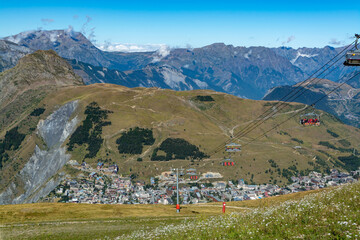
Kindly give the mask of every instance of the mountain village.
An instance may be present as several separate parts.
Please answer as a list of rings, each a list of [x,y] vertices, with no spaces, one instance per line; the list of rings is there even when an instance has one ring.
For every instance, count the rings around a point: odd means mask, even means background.
[[[106,166],[100,161],[95,169],[84,162],[81,165],[72,159],[68,164],[72,167],[82,171],[77,178],[72,178],[68,175],[65,180],[43,200],[46,201],[55,201],[60,199],[61,202],[83,203],[94,204],[176,204],[176,172],[172,171],[162,172],[161,175],[150,178],[150,184],[145,184],[144,181],[136,180],[134,176],[123,176],[118,174],[118,168],[117,164]],[[256,185],[247,185],[244,180],[240,178],[237,182],[231,181],[221,181],[221,174],[209,172],[198,175],[196,169],[190,168],[179,173],[179,196],[181,200],[181,204],[191,204],[212,202],[254,200],[273,196],[318,189],[331,186],[337,186],[342,184],[355,182],[359,179],[360,173],[360,169],[350,173],[340,172],[336,169],[332,169],[330,174],[326,175],[313,171],[307,176],[294,176],[290,178],[292,183],[284,187],[270,184]]]

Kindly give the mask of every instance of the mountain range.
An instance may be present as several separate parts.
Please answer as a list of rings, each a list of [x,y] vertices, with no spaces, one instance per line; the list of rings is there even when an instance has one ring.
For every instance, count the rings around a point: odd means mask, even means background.
[[[323,48],[303,48],[295,49],[283,47],[279,48],[253,47],[236,47],[219,43],[212,44],[204,47],[191,49],[177,48],[153,52],[133,53],[110,52],[102,51],[94,46],[83,34],[71,30],[30,31],[7,37],[0,41],[0,69],[4,70],[14,66],[17,60],[25,54],[37,50],[46,50],[51,49],[55,51],[62,57],[67,59],[74,69],[84,80],[86,84],[97,83],[112,83],[130,87],[158,87],[176,90],[209,89],[227,93],[244,98],[261,99],[271,88],[284,85],[292,85],[304,80],[344,48],[333,48],[328,46]],[[351,67],[343,70],[335,70],[326,77],[334,81],[338,81],[354,71]],[[9,49],[17,49],[15,50],[9,53]]]
[[[139,180],[148,182],[149,178],[158,175],[172,167],[196,168],[200,174],[210,172],[218,172],[226,180],[242,178],[249,182],[262,183],[286,184],[289,176],[314,170],[324,172],[334,167],[342,169],[351,169],[358,168],[356,164],[341,161],[339,157],[347,156],[357,150],[360,139],[359,129],[344,124],[331,114],[317,110],[323,123],[320,127],[308,128],[301,126],[295,117],[260,139],[252,140],[286,119],[290,116],[300,114],[306,106],[298,103],[287,103],[284,109],[278,111],[262,125],[243,137],[236,139],[238,133],[264,111],[275,111],[276,102],[250,100],[211,90],[174,91],[169,89],[136,87],[132,88],[110,84],[96,84],[84,85],[69,62],[60,57],[52,50],[39,50],[20,59],[15,67],[0,73],[0,82],[5,90],[0,92],[0,204],[14,204],[39,201],[57,186],[63,179],[80,178],[86,173],[72,168],[66,164],[69,160],[80,163],[84,161],[94,168],[99,161],[108,164],[118,164],[120,174],[135,177]],[[151,141],[125,141],[130,148],[140,146],[139,151],[126,153],[120,152],[121,138],[134,131],[151,133]],[[226,167],[221,163],[230,156],[224,149],[226,141],[244,145],[242,152],[230,155],[236,166]],[[197,157],[190,155],[180,158],[171,152],[184,147],[194,149]],[[213,153],[220,145],[224,148]],[[166,147],[163,143],[173,142]]]

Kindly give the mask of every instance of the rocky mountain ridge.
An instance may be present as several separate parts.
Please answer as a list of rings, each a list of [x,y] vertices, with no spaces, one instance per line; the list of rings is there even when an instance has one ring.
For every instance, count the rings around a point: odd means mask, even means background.
[[[19,60],[19,59],[32,52],[32,50],[28,48],[9,41],[3,40],[0,39],[0,72],[4,71],[11,68],[15,66]]]
[[[299,49],[285,48],[245,47],[236,47],[219,43],[212,44],[204,47],[191,49],[172,49],[164,53],[157,52],[135,53],[105,52],[98,49],[80,33],[75,32],[71,30],[36,31],[26,32],[4,38],[6,40],[30,49],[53,49],[61,56],[68,59],[87,83],[111,83],[120,84],[129,87],[139,86],[150,87],[154,86],[164,88],[180,90],[203,89],[210,89],[228,93],[238,96],[253,99],[261,99],[268,90],[274,87],[284,85],[291,85],[304,80],[332,57],[336,55],[342,48],[327,47],[323,48],[303,48]],[[329,76],[330,80],[337,81],[353,70],[347,69],[343,71],[335,71]],[[3,68],[9,67],[12,63],[7,63]]]
[[[25,56],[19,60],[17,66],[4,72],[0,73],[0,106],[5,106],[15,99],[24,92],[29,90],[47,86],[52,87],[58,86],[81,85],[83,84],[82,79],[74,73],[70,65],[62,58],[57,55],[55,51],[51,50],[46,51],[40,50]]]

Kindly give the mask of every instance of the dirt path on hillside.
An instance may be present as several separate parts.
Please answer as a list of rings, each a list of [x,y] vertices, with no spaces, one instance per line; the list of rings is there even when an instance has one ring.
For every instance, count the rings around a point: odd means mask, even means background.
[[[177,97],[180,101],[194,109],[200,113],[204,115],[213,121],[222,131],[225,136],[230,137],[230,135],[228,133],[230,129],[227,127],[221,124],[219,120],[203,111],[200,110],[194,103],[189,100],[184,99],[180,97]]]
[[[4,228],[21,227],[25,226],[42,225],[54,225],[73,224],[79,224],[98,223],[109,223],[129,221],[125,219],[119,219],[117,220],[97,220],[69,221],[59,221],[55,222],[51,221],[31,223],[11,224],[4,224],[0,225],[0,228]],[[136,220],[137,221],[141,222],[152,221],[156,220],[159,221],[163,221],[169,219],[170,215],[169,217],[165,217],[153,218],[155,217],[144,218]],[[179,217],[175,217],[178,219],[187,219],[191,218],[192,219],[196,218],[196,216],[183,216]]]
[[[108,143],[109,139],[110,139],[119,134],[125,131],[125,129],[122,129],[118,131],[113,134],[104,136],[104,147],[110,150],[112,150],[112,149],[109,145]]]

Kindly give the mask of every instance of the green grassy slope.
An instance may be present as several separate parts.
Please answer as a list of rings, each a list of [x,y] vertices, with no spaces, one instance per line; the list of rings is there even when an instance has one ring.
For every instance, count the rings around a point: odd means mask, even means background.
[[[127,236],[121,236],[120,239],[358,239],[360,236],[359,228],[360,224],[360,218],[359,214],[360,208],[359,200],[360,192],[360,183],[355,183],[316,193],[307,196],[300,200],[291,200],[269,207],[256,208],[245,213],[234,213],[219,217],[218,216],[196,221],[186,221],[181,224],[167,224],[150,231],[136,231]]]
[[[111,125],[102,128],[103,144],[96,157],[90,159],[86,158],[86,146],[73,148],[72,159],[93,164],[108,159],[108,163],[117,163],[122,174],[137,174],[139,179],[147,180],[152,176],[167,170],[171,167],[194,167],[201,173],[209,171],[221,173],[225,179],[235,179],[244,178],[247,182],[287,184],[287,179],[279,172],[291,166],[296,166],[298,172],[315,169],[321,171],[337,166],[341,168],[343,164],[337,160],[337,156],[348,156],[353,148],[358,149],[360,138],[359,129],[345,125],[340,122],[331,115],[321,112],[322,125],[318,127],[311,127],[305,128],[299,125],[297,117],[287,122],[260,139],[244,147],[241,153],[234,153],[230,155],[222,150],[206,159],[192,161],[188,160],[174,160],[166,162],[149,161],[153,150],[157,147],[167,138],[183,138],[192,144],[197,145],[202,152],[209,153],[218,146],[228,140],[267,109],[272,108],[275,102],[256,101],[241,99],[230,95],[204,90],[178,92],[167,90],[150,88],[139,88],[129,89],[124,87],[106,84],[94,84],[96,85],[64,87],[50,94],[36,105],[46,109],[44,114],[34,120],[34,125],[38,119],[43,119],[59,106],[69,101],[76,99],[80,100],[80,108],[77,113],[82,121],[85,117],[84,113],[85,107],[93,101],[97,102],[102,109],[110,110],[107,121],[111,121]],[[118,153],[116,141],[124,131],[137,126],[152,129],[154,134],[155,142],[153,146],[145,146],[142,154],[135,155],[123,154]],[[245,145],[251,140],[303,108],[304,104],[289,104],[272,118],[268,119],[263,125],[241,139],[233,138],[231,141]],[[28,134],[20,151],[13,154],[18,157],[1,170],[7,173],[2,176],[12,176],[13,172],[21,169],[20,159],[25,163],[28,156],[32,153],[35,143],[41,141],[34,132]],[[235,167],[221,167],[221,161],[229,156],[235,160]],[[214,102],[202,102],[194,100],[199,95],[209,95],[213,97]],[[29,120],[18,123],[20,130],[29,129]],[[319,144],[320,141],[331,143],[336,149]],[[271,166],[269,159],[275,160],[276,167]],[[140,156],[144,160],[141,162],[136,161]],[[3,181],[5,187],[10,181]],[[336,138],[328,132],[336,133]],[[300,144],[301,149],[293,149]],[[12,166],[18,163],[17,170]],[[341,143],[346,140],[346,147]]]

